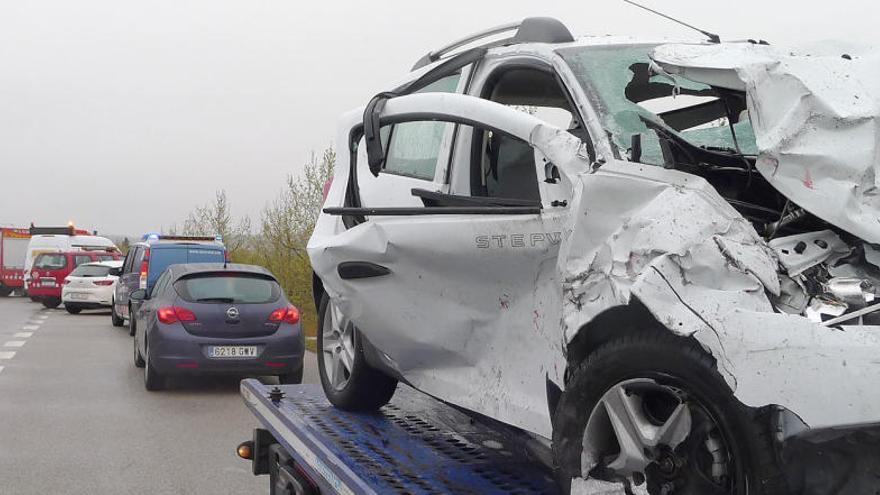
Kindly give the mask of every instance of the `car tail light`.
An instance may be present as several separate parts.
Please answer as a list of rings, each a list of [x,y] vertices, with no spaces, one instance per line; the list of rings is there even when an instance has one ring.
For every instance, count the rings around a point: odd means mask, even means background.
[[[139,286],[140,289],[146,289],[147,285],[148,263],[149,263],[150,249],[146,247],[144,254],[140,267],[140,271]]]
[[[68,285],[70,282],[71,281],[67,278],[65,278],[62,283],[62,285]]]
[[[94,285],[103,286],[109,286],[113,284],[113,280],[99,280],[97,281],[93,281]]]
[[[300,314],[298,309],[293,306],[287,306],[289,307],[279,308],[270,313],[268,320],[272,322],[283,322],[291,324],[297,324],[300,320]]]
[[[166,324],[172,324],[179,321],[184,322],[193,321],[197,320],[196,315],[190,309],[174,306],[164,306],[157,309],[157,317],[160,322]]]

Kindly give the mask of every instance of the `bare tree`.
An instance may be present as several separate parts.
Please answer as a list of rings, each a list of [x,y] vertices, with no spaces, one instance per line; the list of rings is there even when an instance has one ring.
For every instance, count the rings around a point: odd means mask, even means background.
[[[320,159],[313,153],[300,176],[288,175],[285,188],[274,202],[263,211],[261,233],[262,241],[267,243],[270,248],[280,250],[286,254],[306,259],[305,246],[317,220],[323,200],[323,186],[331,178],[336,160],[336,153],[332,148],[328,148],[323,153]]]
[[[183,235],[202,236],[213,236],[218,235],[222,236],[223,241],[230,253],[234,253],[243,247],[248,241],[250,234],[250,219],[246,215],[237,221],[233,216],[224,190],[218,190],[215,195],[215,201],[206,205],[198,207],[189,214],[183,225]]]

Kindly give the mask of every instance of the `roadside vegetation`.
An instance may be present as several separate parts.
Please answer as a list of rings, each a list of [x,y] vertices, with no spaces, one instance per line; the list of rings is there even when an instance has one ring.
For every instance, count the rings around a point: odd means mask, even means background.
[[[225,190],[216,191],[214,200],[194,209],[183,222],[182,227],[172,226],[166,233],[173,234],[207,236],[221,235],[229,251],[233,262],[260,265],[270,270],[278,279],[290,300],[300,309],[303,328],[308,338],[316,335],[317,311],[314,305],[311,290],[311,269],[306,250],[306,245],[317,220],[323,199],[323,186],[332,175],[336,160],[336,154],[332,147],[319,154],[313,154],[300,173],[288,175],[284,187],[262,211],[258,222],[254,226],[249,216],[235,216]],[[307,347],[314,350],[314,340],[306,339]]]

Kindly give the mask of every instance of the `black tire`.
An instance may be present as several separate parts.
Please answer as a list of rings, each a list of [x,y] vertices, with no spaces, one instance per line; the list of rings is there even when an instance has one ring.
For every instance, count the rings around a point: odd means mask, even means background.
[[[569,370],[566,388],[554,413],[553,450],[559,484],[565,493],[569,492],[572,479],[585,476],[581,469],[584,434],[589,417],[608,390],[628,380],[648,379],[682,391],[689,405],[697,404],[703,414],[714,422],[716,435],[720,436],[728,454],[726,459],[731,477],[722,491],[734,495],[779,495],[787,493],[772,440],[769,424],[760,412],[745,406],[736,399],[725,381],[717,371],[714,360],[694,340],[675,336],[664,329],[632,335],[604,344],[578,366]],[[649,493],[657,492],[658,470],[648,471],[647,478]],[[675,489],[676,495],[692,494],[695,490]],[[599,471],[590,475],[600,478],[613,475]],[[685,465],[696,466],[700,462],[695,458]],[[695,449],[682,455],[694,454]]]
[[[49,309],[53,309],[58,307],[62,302],[60,298],[54,297],[43,297],[40,301],[43,305],[45,307]]]
[[[7,297],[12,294],[13,290],[13,289],[4,285],[0,284],[0,297]]]
[[[33,302],[41,302],[41,298],[38,296],[32,296],[28,295],[29,299]]]
[[[136,336],[131,339],[133,343],[133,362],[136,368],[142,368],[146,365],[143,357],[141,354],[138,345],[137,338]]]
[[[111,322],[114,327],[123,327],[125,319],[121,317],[117,314],[115,307],[115,300],[111,304]]]
[[[279,382],[281,384],[300,384],[302,383],[304,371],[302,366],[297,370],[288,374],[283,374],[278,376]]]
[[[323,294],[319,307],[318,329],[317,334],[318,366],[321,383],[328,400],[337,408],[352,411],[371,411],[376,410],[389,402],[396,389],[398,381],[369,366],[364,355],[363,345],[358,331],[355,328],[354,337],[355,355],[351,373],[348,381],[341,390],[336,390],[327,376],[324,365],[323,340],[323,331],[325,319],[329,317],[330,302],[328,296]]]
[[[80,313],[84,309],[82,308],[72,304],[65,303],[65,308],[68,313],[71,314],[75,315]]]
[[[133,337],[134,335],[135,337],[136,329],[136,321],[133,314],[131,313],[131,309],[129,306],[129,335]]]
[[[149,343],[145,342],[144,375],[144,385],[146,390],[151,391],[157,391],[162,390],[165,386],[165,377],[154,368],[150,362],[149,357]]]

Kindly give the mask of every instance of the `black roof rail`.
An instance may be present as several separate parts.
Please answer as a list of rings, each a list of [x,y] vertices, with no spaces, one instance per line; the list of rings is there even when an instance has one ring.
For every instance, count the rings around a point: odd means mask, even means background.
[[[508,32],[515,31],[514,36],[486,45],[505,45],[531,42],[536,43],[560,43],[573,42],[574,38],[566,26],[560,21],[554,18],[546,17],[530,17],[521,21],[497,26],[468,36],[452,42],[445,46],[430,52],[417,61],[411,70],[416,70],[437,61],[454,50],[480,40]]]

